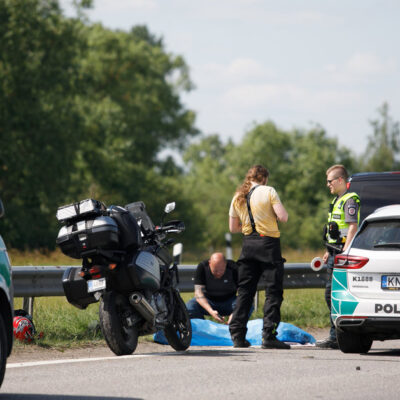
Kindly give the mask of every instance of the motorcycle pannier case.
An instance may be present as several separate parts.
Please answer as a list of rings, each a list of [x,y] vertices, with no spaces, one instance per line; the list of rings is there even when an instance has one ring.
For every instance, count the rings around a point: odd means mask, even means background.
[[[78,259],[82,257],[82,253],[91,250],[99,249],[102,250],[110,250],[117,249],[119,245],[119,235],[118,226],[115,220],[108,216],[101,216],[91,219],[73,222],[62,227],[59,232],[56,242],[60,247],[63,253],[70,257]]]
[[[148,252],[144,251],[140,251],[134,256],[132,260],[127,266],[128,274],[134,287],[135,288],[139,289],[158,290],[160,287],[160,266],[158,261],[154,255]]]
[[[64,272],[62,280],[64,292],[67,299],[69,303],[80,309],[86,309],[89,304],[99,301],[94,297],[93,293],[88,293],[87,288],[87,283],[79,274],[81,269],[76,267],[70,267]]]

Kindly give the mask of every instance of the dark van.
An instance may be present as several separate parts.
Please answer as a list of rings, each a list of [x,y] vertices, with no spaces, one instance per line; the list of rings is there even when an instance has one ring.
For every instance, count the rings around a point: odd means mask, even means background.
[[[361,204],[360,223],[377,208],[393,204],[400,204],[400,171],[396,171],[392,172],[380,172],[358,173],[351,176],[348,183],[348,190],[356,193],[360,196]]]

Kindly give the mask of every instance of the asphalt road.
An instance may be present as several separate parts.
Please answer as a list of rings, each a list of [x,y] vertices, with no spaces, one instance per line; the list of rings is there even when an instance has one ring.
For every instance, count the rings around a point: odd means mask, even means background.
[[[319,350],[314,347],[294,347],[290,350],[264,350],[259,347],[244,349],[200,347],[193,347],[185,352],[175,352],[168,346],[152,344],[140,345],[132,356],[116,357],[106,348],[87,349],[83,352],[32,354],[23,353],[12,357],[9,361],[4,382],[0,392],[0,399],[17,400],[74,400],[171,399],[350,399],[375,399],[398,398],[400,391],[400,341],[375,342],[372,349],[367,355],[344,354],[337,350]]]

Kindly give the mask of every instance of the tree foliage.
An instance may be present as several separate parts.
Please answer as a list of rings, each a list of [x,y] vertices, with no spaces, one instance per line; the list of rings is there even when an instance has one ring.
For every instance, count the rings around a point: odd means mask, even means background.
[[[163,178],[160,172],[167,168],[172,171],[170,159],[165,167],[158,157],[160,151],[166,148],[182,149],[189,138],[198,132],[194,127],[194,113],[181,104],[179,93],[192,87],[183,58],[166,53],[161,39],[157,39],[144,27],[134,27],[131,32],[111,31],[99,25],[85,24],[81,18],[64,18],[56,0],[0,0],[0,188],[2,198],[7,208],[7,216],[4,220],[5,238],[14,247],[50,247],[54,245],[57,226],[54,215],[58,205],[87,196],[97,196],[108,202],[123,204],[137,200],[145,200],[151,212],[174,193],[180,194],[176,181]],[[78,2],[79,7],[87,6],[91,2]]]
[[[191,145],[185,153],[184,158],[188,171],[184,178],[184,189],[185,197],[190,199],[195,208],[191,221],[202,221],[201,230],[202,240],[196,244],[206,248],[215,248],[221,244],[225,233],[228,229],[228,211],[231,194],[235,187],[235,178],[232,174],[231,165],[228,164],[227,153],[234,147],[231,143],[227,145],[223,144],[217,135],[214,135],[203,138],[199,143]]]
[[[366,171],[373,171],[377,172],[398,170],[400,166],[399,158],[400,144],[400,131],[399,122],[392,119],[389,114],[389,105],[385,102],[378,110],[379,118],[370,121],[373,131],[372,135],[369,135],[367,149],[362,159],[363,169]]]
[[[224,234],[227,230],[229,206],[235,190],[243,180],[247,171],[252,165],[261,164],[269,169],[270,175],[268,184],[276,188],[281,199],[289,213],[289,222],[281,226],[283,246],[295,248],[311,247],[322,248],[322,229],[327,216],[330,195],[326,187],[326,169],[333,164],[344,163],[351,172],[357,172],[357,166],[354,158],[348,150],[339,147],[337,141],[328,137],[325,131],[319,125],[308,131],[286,131],[279,129],[271,120],[253,127],[238,145],[229,142],[225,145],[215,136],[206,137],[189,148],[185,155],[189,171],[185,179],[185,185],[188,195],[193,194],[193,202],[198,205],[197,215],[203,216],[205,223],[204,246],[214,249],[223,245]],[[236,242],[240,238],[237,234]]]
[[[0,185],[2,198],[7,208],[7,217],[5,221],[7,240],[15,246],[46,246],[53,240],[51,227],[55,227],[54,212],[56,205],[63,201],[64,188],[70,185],[70,173],[74,160],[74,148],[78,141],[78,129],[82,119],[77,111],[74,98],[78,90],[78,80],[79,60],[83,44],[76,26],[73,21],[62,17],[56,1],[20,0],[3,1],[0,5]]]
[[[343,148],[318,125],[306,130],[282,130],[271,121],[253,125],[239,143],[223,142],[218,135],[202,136],[196,141],[195,113],[183,105],[180,95],[193,87],[186,64],[182,57],[166,51],[162,38],[154,36],[146,26],[135,26],[128,32],[110,30],[99,24],[89,24],[83,11],[92,5],[92,0],[76,0],[77,18],[65,18],[57,0],[0,0],[0,193],[7,212],[0,226],[8,245],[20,248],[54,247],[58,227],[55,215],[58,206],[92,196],[107,203],[123,205],[138,200],[144,201],[151,217],[157,223],[167,202],[176,201],[177,207],[173,217],[184,219],[187,229],[183,237],[186,248],[203,252],[224,247],[224,235],[228,228],[228,211],[233,194],[252,164],[264,164],[270,171],[269,184],[276,188],[289,213],[289,222],[281,227],[283,246],[295,248],[322,247],[321,230],[326,218],[330,195],[325,184],[325,170],[333,164],[343,163],[351,173],[363,170],[391,170],[399,168],[399,123],[392,120],[386,102],[379,110],[379,117],[371,122],[373,132],[369,139],[368,151],[360,161],[347,149]],[[183,155],[183,165],[177,165],[172,156],[162,157],[164,150],[172,150]]]
[[[86,145],[82,150],[82,159],[90,176],[91,181],[101,183],[102,194],[119,192],[118,200],[140,198],[143,192],[150,189],[144,187],[150,180],[144,178],[157,164],[162,170],[162,164],[157,157],[161,150],[167,147],[183,148],[190,137],[197,133],[194,127],[194,114],[182,106],[179,97],[179,91],[190,87],[186,66],[182,58],[169,55],[163,50],[162,40],[157,40],[143,27],[137,27],[129,33],[108,31],[98,24],[87,29],[88,51],[82,67],[87,83],[87,91],[81,100],[87,134]]]

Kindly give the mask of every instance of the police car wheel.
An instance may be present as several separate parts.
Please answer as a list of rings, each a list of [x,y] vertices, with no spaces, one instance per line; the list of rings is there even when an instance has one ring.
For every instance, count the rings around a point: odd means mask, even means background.
[[[343,331],[338,329],[337,332],[337,340],[340,350],[344,353],[367,353],[370,349],[372,345],[373,341],[371,338],[366,335],[363,335],[350,332]]]
[[[5,327],[2,315],[0,313],[0,385],[2,384],[4,377],[6,367],[7,355],[7,339]]]

